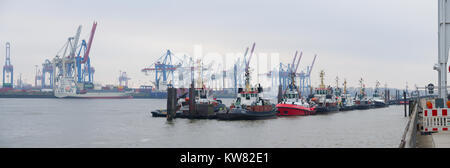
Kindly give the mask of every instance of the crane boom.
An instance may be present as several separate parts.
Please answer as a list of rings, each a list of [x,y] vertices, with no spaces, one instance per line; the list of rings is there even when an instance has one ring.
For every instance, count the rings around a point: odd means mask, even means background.
[[[295,70],[294,69],[293,66],[294,68],[295,61],[297,57],[298,51],[296,51],[294,55],[294,58],[291,65],[291,71]]]
[[[73,57],[71,58],[75,57],[76,50],[78,46],[79,36],[80,38],[81,30],[82,26],[80,25],[77,30],[76,37],[75,35],[74,40],[72,46],[72,51],[71,49],[69,57]]]
[[[97,24],[97,22],[94,22],[93,25],[90,36],[88,43],[87,49],[86,50],[86,54],[85,52],[84,57],[82,61],[81,62],[81,63],[85,63],[89,57],[90,50],[92,43],[94,35],[96,30]]]
[[[248,70],[250,61],[252,57],[254,51],[255,45],[255,43],[253,43],[253,44],[249,58],[246,64],[246,70]]]
[[[317,55],[317,53],[314,57],[314,58],[309,70],[308,75],[310,75],[315,62]]]
[[[302,58],[302,52],[301,52],[298,60],[296,66],[294,73],[293,71],[294,74],[297,73],[297,72],[301,58]]]

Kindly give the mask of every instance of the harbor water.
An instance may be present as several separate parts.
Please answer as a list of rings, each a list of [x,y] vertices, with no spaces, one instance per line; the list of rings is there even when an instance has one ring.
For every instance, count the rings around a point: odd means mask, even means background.
[[[177,119],[168,123],[165,118],[152,118],[150,110],[166,108],[166,99],[21,99],[0,99],[0,147],[157,147],[181,147],[217,147],[221,148],[240,147],[313,147],[351,147],[397,148],[399,144],[408,119],[404,117],[403,106],[396,105],[385,108],[362,110],[356,110],[309,116],[281,117],[274,119],[251,121],[229,121]],[[231,99],[227,99],[223,101],[229,106]]]

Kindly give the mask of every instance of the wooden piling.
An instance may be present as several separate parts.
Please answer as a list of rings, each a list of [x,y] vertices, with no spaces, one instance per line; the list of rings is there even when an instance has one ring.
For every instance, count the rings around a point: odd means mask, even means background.
[[[277,99],[278,97],[278,102],[279,104],[282,100],[282,85],[279,85],[278,90],[278,94]]]
[[[196,110],[195,109],[195,91],[194,84],[192,81],[191,86],[189,89],[189,113],[188,117],[190,118],[194,115]]]
[[[406,91],[403,92],[404,102],[404,116],[407,117],[407,111],[406,98]]]
[[[176,111],[177,95],[176,88],[168,88],[167,103],[167,121],[170,121],[175,117]]]

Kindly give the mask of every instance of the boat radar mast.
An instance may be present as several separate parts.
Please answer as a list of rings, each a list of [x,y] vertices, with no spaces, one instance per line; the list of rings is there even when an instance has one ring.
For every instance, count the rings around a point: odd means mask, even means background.
[[[336,82],[336,89],[340,88],[339,87],[339,77],[337,75],[335,80]]]
[[[364,81],[362,77],[360,80],[360,84],[361,90],[360,88],[360,93],[363,97],[365,94],[365,87],[363,83],[363,82]]]
[[[325,88],[324,82],[324,78],[325,72],[322,70],[321,69],[320,75],[321,81],[320,88]]]
[[[347,89],[346,91],[347,83],[346,79],[344,79],[343,86],[343,94],[347,94]]]

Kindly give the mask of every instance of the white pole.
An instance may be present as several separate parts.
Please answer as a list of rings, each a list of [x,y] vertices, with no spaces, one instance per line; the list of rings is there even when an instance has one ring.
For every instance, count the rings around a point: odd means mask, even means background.
[[[438,33],[438,64],[434,66],[434,69],[438,71],[438,92],[439,98],[442,98],[446,103],[447,97],[447,67],[449,48],[449,40],[448,36],[446,32],[450,27],[447,27],[447,24],[450,24],[447,20],[448,17],[447,12],[449,9],[449,4],[447,0],[439,0],[438,5],[438,28],[439,26]]]

